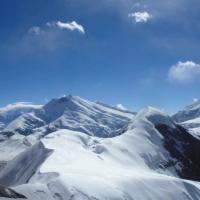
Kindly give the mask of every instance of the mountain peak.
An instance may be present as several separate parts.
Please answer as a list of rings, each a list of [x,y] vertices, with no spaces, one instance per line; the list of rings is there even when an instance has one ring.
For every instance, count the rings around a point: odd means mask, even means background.
[[[62,115],[65,111],[66,109],[75,110],[77,109],[77,106],[75,102],[77,102],[77,100],[81,100],[79,99],[81,98],[70,95],[69,96],[65,96],[60,98],[57,98],[53,99],[45,105],[44,104],[43,108],[46,114],[50,117],[49,120],[51,121],[56,119]]]
[[[68,96],[64,96],[57,98],[55,98],[51,100],[45,105],[44,106],[44,107],[48,107],[49,105],[62,104],[66,104],[66,105],[70,102],[80,102],[87,101],[83,99],[78,96],[66,95]]]

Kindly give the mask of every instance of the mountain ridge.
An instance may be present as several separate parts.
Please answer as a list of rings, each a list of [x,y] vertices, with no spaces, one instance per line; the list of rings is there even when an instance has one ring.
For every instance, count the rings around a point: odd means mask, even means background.
[[[198,200],[200,196],[200,156],[198,153],[200,149],[200,140],[185,127],[180,123],[174,120],[173,116],[168,115],[158,109],[151,107],[147,107],[136,113],[129,112],[117,109],[101,104],[85,100],[79,97],[69,96],[55,99],[45,105],[30,112],[23,113],[11,122],[7,128],[0,132],[0,183],[12,188],[19,194],[21,194],[29,200],[63,200],[67,199],[84,200],[131,200],[135,199],[148,200],[159,200],[164,198],[164,200]]]

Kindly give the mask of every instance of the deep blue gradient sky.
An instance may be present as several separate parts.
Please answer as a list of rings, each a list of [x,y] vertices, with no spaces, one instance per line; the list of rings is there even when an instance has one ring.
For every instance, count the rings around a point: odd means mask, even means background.
[[[169,112],[173,112],[192,102],[193,98],[200,98],[200,76],[190,81],[169,81],[168,74],[170,67],[180,62],[193,61],[199,68],[200,58],[200,2],[196,0],[173,0],[157,2],[152,0],[148,1],[142,0],[136,1],[130,0],[43,0],[1,0],[0,13],[0,89],[1,93],[0,106],[19,101],[26,101],[38,103],[44,103],[52,98],[68,94],[77,95],[87,99],[101,101],[112,105],[121,104],[130,109],[137,110],[147,105],[151,105],[165,110]],[[79,32],[45,26],[47,22],[54,23],[58,21],[68,23],[75,21],[84,27],[85,35]],[[127,17],[131,13],[146,11],[152,16],[147,22],[136,23],[134,17]],[[30,32],[31,28],[36,26],[40,28],[41,34],[34,34]]]

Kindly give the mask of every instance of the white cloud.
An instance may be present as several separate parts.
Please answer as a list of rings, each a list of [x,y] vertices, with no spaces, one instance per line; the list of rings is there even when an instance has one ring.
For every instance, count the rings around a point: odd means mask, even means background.
[[[55,21],[51,22],[48,22],[40,26],[34,26],[29,28],[27,32],[21,40],[19,44],[20,48],[15,47],[12,49],[19,51],[18,49],[22,49],[22,53],[33,53],[41,51],[53,51],[59,48],[64,48],[68,47],[69,48],[73,46],[78,44],[79,39],[77,36],[77,41],[73,40],[72,42],[72,35],[67,33],[71,32],[75,33],[75,31],[80,32],[82,36],[84,33],[85,35],[85,31],[83,26],[74,21],[68,23],[64,23],[60,21]]]
[[[147,12],[145,11],[143,12],[138,12],[130,13],[128,16],[132,18],[134,18],[135,22],[138,23],[145,23],[153,17]]]
[[[100,0],[102,1],[96,0],[65,0],[67,5],[70,2],[75,8],[79,8],[81,4],[81,10],[79,10],[79,14],[84,14],[88,13],[93,14],[96,12],[99,13],[99,11],[103,12],[105,8],[110,8],[115,10],[123,19],[127,20],[127,14],[132,13],[146,11],[153,16],[154,21],[162,20],[174,23],[174,22],[178,22],[182,24],[189,23],[192,27],[194,26],[190,23],[192,19],[196,23],[198,16],[199,11],[200,10],[196,9],[200,7],[200,1],[196,0],[165,0],[167,1],[162,0],[158,1],[152,0]],[[189,15],[189,13],[197,14],[195,15]],[[191,29],[190,25],[188,28]]]
[[[116,107],[117,108],[121,110],[128,110],[121,104],[117,104]]]
[[[51,22],[47,22],[46,24],[46,27],[44,26],[38,27],[40,26],[35,26],[31,27],[28,31],[29,34],[37,35],[41,35],[47,33],[52,29],[49,28],[63,29],[71,31],[78,31],[82,34],[85,34],[85,30],[83,26],[79,24],[75,21],[74,21],[67,23],[59,21],[55,21]],[[49,29],[47,29],[48,26]]]
[[[174,81],[182,83],[187,83],[192,81],[199,77],[200,77],[200,64],[198,64],[192,61],[187,61],[185,62],[179,62],[175,65],[174,65],[170,68],[168,73],[168,77],[170,81]]]
[[[49,27],[54,27],[62,29],[71,30],[69,31],[74,31],[76,30],[83,34],[85,34],[85,30],[83,26],[79,24],[75,21],[69,22],[71,23],[65,22],[57,21],[55,22],[48,22],[45,24]]]

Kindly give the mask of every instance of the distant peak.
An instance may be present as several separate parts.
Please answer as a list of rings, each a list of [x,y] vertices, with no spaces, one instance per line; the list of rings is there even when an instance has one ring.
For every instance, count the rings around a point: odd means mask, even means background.
[[[200,107],[200,100],[196,100],[196,101],[191,104],[192,105],[186,106],[186,110],[190,110],[199,109]]]

